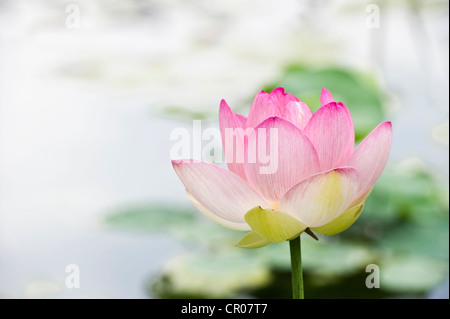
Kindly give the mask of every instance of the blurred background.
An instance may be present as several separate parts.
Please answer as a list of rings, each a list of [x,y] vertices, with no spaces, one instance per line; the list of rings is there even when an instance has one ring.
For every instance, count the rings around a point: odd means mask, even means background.
[[[289,245],[277,243],[254,251],[233,246],[243,233],[225,229],[206,219],[191,206],[170,162],[170,151],[175,142],[169,139],[172,129],[184,127],[192,131],[192,119],[202,119],[202,126],[218,127],[219,100],[225,98],[233,110],[246,115],[256,92],[282,86],[317,110],[322,86],[327,88],[351,109],[359,142],[383,120],[393,121],[394,139],[389,163],[374,189],[360,218],[350,229],[336,236],[321,236],[318,242],[302,236],[306,298],[448,298],[449,214],[449,29],[448,0],[363,1],[273,0],[224,1],[178,0],[94,0],[62,1],[0,0],[0,298],[255,298],[290,298]],[[366,266],[371,263],[380,266],[380,289],[365,288]],[[67,288],[66,279],[73,274],[67,265],[79,266],[79,288]]]

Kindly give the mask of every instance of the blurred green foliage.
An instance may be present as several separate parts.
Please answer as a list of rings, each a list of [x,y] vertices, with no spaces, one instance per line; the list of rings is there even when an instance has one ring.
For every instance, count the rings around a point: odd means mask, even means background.
[[[303,258],[306,286],[306,298],[369,298],[392,297],[421,297],[445,279],[448,273],[449,232],[448,203],[444,191],[426,169],[399,165],[386,170],[375,186],[360,217],[352,227],[340,234],[332,236],[319,236],[319,241],[314,241],[308,236],[302,235]],[[206,219],[192,207],[179,207],[168,204],[150,204],[118,211],[106,217],[106,225],[116,229],[153,233],[158,232],[168,233],[181,242],[186,243],[189,252],[170,263],[152,280],[151,289],[153,295],[165,298],[224,298],[250,296],[273,298],[290,298],[290,265],[288,244],[283,243],[252,250],[238,248],[234,245],[244,233],[224,228]],[[376,264],[380,267],[381,289],[367,289],[365,285],[367,264]]]

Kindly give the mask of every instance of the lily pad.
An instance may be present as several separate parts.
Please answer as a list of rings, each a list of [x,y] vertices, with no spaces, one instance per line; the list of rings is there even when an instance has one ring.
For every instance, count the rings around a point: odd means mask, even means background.
[[[248,289],[254,289],[268,283],[270,279],[270,272],[268,268],[264,267],[256,260],[249,258],[248,255],[237,252],[215,252],[196,254],[188,254],[180,256],[170,261],[158,276],[154,278],[150,286],[151,292],[162,298],[230,298]]]
[[[137,205],[130,207],[125,207],[114,212],[106,216],[105,220],[105,224],[109,227],[134,231],[154,231],[163,230],[165,231],[170,228],[175,227],[178,225],[186,225],[195,221],[195,210],[183,207],[164,204],[158,204],[147,204]]]
[[[374,249],[371,250],[364,246],[356,243],[334,240],[327,241],[322,239],[318,241],[306,240],[302,240],[303,261],[305,270],[312,275],[326,277],[337,277],[350,274],[360,271],[377,258],[377,251]]]
[[[235,231],[222,227],[204,217],[194,208],[188,205],[184,206],[180,206],[168,204],[151,203],[122,208],[106,216],[105,221],[106,227],[113,229],[127,231],[154,233],[161,232],[168,233],[180,241],[186,243],[192,243],[203,246],[217,245],[216,244],[233,246],[244,232]]]
[[[423,293],[429,290],[445,280],[445,279],[448,274],[448,263],[441,260],[427,258],[415,256],[397,256],[386,260],[380,265],[380,287],[400,293]]]

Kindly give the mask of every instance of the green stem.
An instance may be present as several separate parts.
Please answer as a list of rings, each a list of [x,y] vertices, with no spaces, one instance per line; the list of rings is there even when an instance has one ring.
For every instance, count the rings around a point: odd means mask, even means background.
[[[303,278],[302,268],[301,255],[301,248],[300,235],[294,239],[289,241],[290,247],[291,264],[292,284],[293,299],[304,299]]]

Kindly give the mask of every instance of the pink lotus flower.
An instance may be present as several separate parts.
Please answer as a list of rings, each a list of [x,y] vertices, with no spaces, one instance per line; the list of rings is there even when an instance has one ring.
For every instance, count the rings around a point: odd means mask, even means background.
[[[172,160],[175,171],[185,186],[190,200],[202,213],[214,221],[228,228],[251,231],[236,245],[243,247],[253,248],[294,238],[309,228],[316,232],[329,235],[338,233],[348,228],[358,217],[373,186],[385,167],[391,147],[392,129],[390,122],[383,122],[377,127],[354,149],[354,129],[351,115],[344,103],[336,102],[328,90],[323,89],[321,95],[321,107],[313,114],[307,105],[291,94],[285,93],[283,88],[278,88],[269,93],[262,91],[256,95],[247,118],[233,112],[223,99],[220,105],[220,126],[225,155],[229,170],[213,164],[204,162],[190,163],[183,160]],[[273,133],[278,143],[275,156],[278,169],[268,174],[262,174],[260,168],[265,164],[258,158],[249,162],[250,152],[268,145]],[[231,129],[234,135],[226,134]]]

